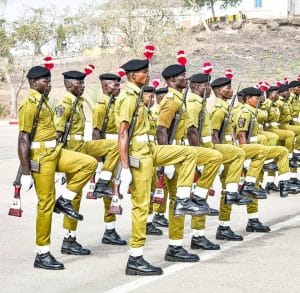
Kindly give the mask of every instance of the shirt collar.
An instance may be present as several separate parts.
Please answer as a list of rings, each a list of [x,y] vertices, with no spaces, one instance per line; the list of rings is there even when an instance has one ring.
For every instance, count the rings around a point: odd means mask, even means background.
[[[253,114],[255,114],[256,108],[255,108],[250,105],[246,103],[245,102],[245,106],[244,104],[245,108],[246,108]]]
[[[136,85],[130,82],[128,82],[127,85],[128,87],[134,90],[134,93],[135,91],[138,95],[140,92],[140,88]]]
[[[66,96],[71,99],[72,103],[76,100],[77,97],[73,94],[71,92],[67,92],[67,95]],[[84,101],[84,97],[81,96],[81,98],[80,96],[78,102],[83,102]]]
[[[227,102],[224,100],[218,97],[217,96],[216,101],[227,110],[229,106]]]
[[[34,89],[30,89],[29,91],[29,95],[35,98],[35,100],[39,102],[41,98],[42,94],[36,90]],[[49,101],[49,97],[48,96],[44,96],[44,101],[48,102]]]
[[[183,93],[178,91],[173,88],[169,87],[168,90],[170,92],[177,96],[181,101],[183,98]]]

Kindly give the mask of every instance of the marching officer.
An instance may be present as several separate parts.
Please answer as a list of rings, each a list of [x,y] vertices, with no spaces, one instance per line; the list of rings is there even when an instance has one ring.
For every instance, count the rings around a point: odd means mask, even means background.
[[[92,125],[93,129],[92,136],[93,140],[100,140],[104,138],[109,139],[114,139],[117,143],[117,130],[115,120],[115,101],[120,92],[120,84],[121,78],[117,75],[110,73],[102,73],[99,77],[103,94],[92,110]],[[127,245],[126,241],[120,237],[115,228],[116,219],[116,215],[108,212],[111,204],[111,198],[107,196],[103,197],[105,211],[104,216],[104,220],[106,229],[102,239],[102,244],[123,245]],[[94,194],[102,196],[102,194],[109,194],[112,192],[107,189],[108,184],[108,180],[104,180],[107,178],[101,178],[100,176],[103,165],[101,158],[99,163],[98,161],[98,167],[96,171],[96,181],[97,181]],[[105,125],[104,124],[106,123],[106,129],[104,129]],[[107,119],[107,124],[104,120]]]
[[[84,116],[83,105],[84,99],[83,95],[85,87],[84,85],[85,73],[77,71],[68,71],[63,73],[65,86],[67,91],[65,95],[57,105],[55,111],[55,125],[58,137],[62,136],[71,113],[73,107],[75,107],[73,114],[70,131],[67,139],[66,148],[67,149],[86,154],[96,158],[106,155],[106,158],[99,177],[109,180],[112,174],[112,171],[118,159],[118,152],[116,142],[115,140],[102,140],[84,141],[85,115]],[[90,254],[90,250],[83,248],[76,240],[76,236],[77,222],[65,216],[63,226],[65,230],[65,235],[62,246],[61,252],[67,254],[82,255],[86,255]],[[76,195],[72,202],[75,210],[79,211],[82,194],[82,189]],[[71,178],[66,173],[67,183]]]
[[[18,152],[22,169],[21,185],[27,192],[34,184],[38,198],[36,224],[36,244],[37,254],[34,263],[34,267],[52,270],[57,270],[64,269],[63,263],[57,261],[50,252],[50,240],[52,217],[53,211],[65,214],[75,222],[78,220],[83,220],[83,216],[72,205],[72,201],[80,192],[95,171],[97,166],[97,161],[93,158],[84,154],[62,149],[62,144],[57,144],[56,135],[56,131],[54,123],[54,113],[49,104],[49,95],[51,88],[51,74],[49,70],[40,66],[35,66],[28,71],[27,76],[29,82],[30,88],[28,95],[22,102],[19,109],[19,129]],[[68,181],[60,197],[55,201],[55,190],[54,181],[55,171],[66,173]],[[30,137],[35,117],[38,114],[38,123],[34,138]],[[35,162],[36,169],[31,170],[30,164],[30,160]],[[42,98],[42,106],[39,114],[38,109]]]

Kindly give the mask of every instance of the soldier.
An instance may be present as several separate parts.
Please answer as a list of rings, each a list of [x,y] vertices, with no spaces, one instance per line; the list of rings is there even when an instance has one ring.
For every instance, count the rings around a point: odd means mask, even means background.
[[[185,142],[185,138],[188,116],[182,91],[187,87],[187,80],[185,74],[186,70],[184,66],[175,64],[167,67],[163,70],[162,75],[166,81],[168,88],[168,92],[160,104],[160,110],[157,123],[157,137],[158,143],[163,145],[168,144],[168,136],[172,129],[172,123],[177,111],[181,114],[179,124],[175,134],[175,143],[182,144]],[[197,146],[197,147],[186,146],[196,150],[196,162],[197,166],[204,165],[204,170],[200,179],[197,180],[196,188],[193,191],[191,198],[200,205],[202,206],[203,214],[218,216],[218,211],[209,207],[205,200],[209,189],[212,185],[222,160],[222,155],[218,151]],[[184,229],[184,223],[185,219],[183,216],[179,217],[175,217],[173,213],[174,208],[176,190],[173,190],[177,180],[177,175],[174,166],[170,166],[169,171],[173,167],[175,171],[166,173],[166,183],[170,198],[169,209],[169,246],[181,247],[182,253],[178,248],[178,254],[168,248],[164,259],[170,261],[187,262],[195,261],[195,255],[189,253],[182,248]]]
[[[113,139],[117,142],[117,130],[115,120],[115,100],[120,92],[120,84],[121,78],[117,75],[110,73],[103,73],[99,77],[103,94],[92,110],[92,123],[93,131],[92,136],[93,140],[101,140],[102,138]],[[103,197],[105,211],[104,216],[104,220],[106,229],[102,239],[102,244],[123,245],[127,245],[126,241],[120,237],[115,228],[116,218],[116,214],[110,214],[109,210],[111,203],[111,198],[106,196]],[[100,176],[103,165],[101,157],[96,172],[96,180],[97,182],[94,194],[101,197],[104,194],[111,194],[112,191],[108,187],[108,182],[110,177]],[[103,126],[106,113],[107,113],[107,125],[105,130]]]
[[[239,205],[251,203],[252,199],[245,198],[238,193],[238,186],[245,156],[245,152],[241,149],[235,146],[228,144],[213,144],[211,136],[212,132],[210,118],[210,116],[206,108],[206,99],[209,98],[211,92],[210,81],[211,76],[199,73],[191,76],[190,81],[191,93],[188,98],[187,103],[187,111],[189,115],[188,124],[187,123],[188,131],[187,130],[189,144],[195,146],[201,146],[215,149],[222,153],[223,157],[224,170],[221,176],[222,185],[226,192],[225,199],[227,204],[239,204]],[[213,250],[220,249],[219,245],[213,243],[205,237],[204,233],[205,227],[205,216],[199,217],[192,217],[191,227],[193,230],[193,236],[191,242],[191,248],[198,249]],[[200,125],[199,124],[200,119],[202,119],[202,129],[199,129]]]
[[[153,166],[163,166],[173,164],[178,164],[178,177],[176,199],[176,207],[171,211],[177,215],[190,214],[200,214],[201,210],[199,206],[190,200],[190,193],[194,175],[193,173],[196,166],[194,150],[179,146],[158,146],[149,141],[148,133],[150,128],[146,108],[140,99],[141,87],[147,83],[149,79],[148,60],[133,59],[129,61],[122,66],[126,73],[128,82],[124,90],[122,90],[116,101],[115,113],[116,121],[119,132],[119,139],[118,143],[121,163],[122,168],[120,178],[121,181],[120,190],[127,191],[130,184],[132,208],[132,233],[131,233],[129,257],[126,269],[126,274],[131,275],[157,275],[163,273],[162,269],[154,266],[145,261],[143,257],[143,248],[145,243],[146,233],[146,225],[149,207],[151,188],[151,179],[153,172]],[[129,168],[129,154],[139,158],[140,164],[139,168]],[[128,131],[132,122],[133,116],[137,118],[129,144],[129,135]],[[184,253],[182,246],[171,246],[170,249],[177,253]],[[200,258],[195,254],[194,258],[197,262]]]
[[[211,84],[213,90],[216,97],[216,103],[211,115],[211,118],[213,133],[212,139],[214,144],[218,144],[222,143],[233,144],[232,132],[233,133],[232,127],[234,122],[234,119],[228,111],[229,106],[226,102],[232,98],[233,92],[231,86],[231,80],[225,77],[221,77],[214,80]],[[252,145],[241,145],[241,147],[244,151],[246,161],[251,162],[247,172],[243,186],[240,193],[245,196],[250,196],[253,198],[266,198],[266,194],[262,194],[260,190],[256,188],[255,184],[259,174],[263,167],[266,154],[266,148],[263,146],[256,143]],[[219,217],[220,223],[216,234],[216,238],[221,240],[242,241],[243,237],[233,232],[230,227],[230,222],[231,206],[225,203],[225,194],[223,194],[220,201],[220,213]],[[228,126],[225,130],[223,141],[220,141],[220,132],[224,119],[227,114],[230,117]]]
[[[52,216],[53,210],[56,212],[62,212],[75,221],[79,220],[83,220],[83,216],[73,209],[72,201],[75,197],[80,192],[96,169],[97,165],[97,161],[93,158],[86,155],[63,149],[60,143],[57,147],[56,136],[56,131],[54,123],[54,113],[49,104],[49,95],[51,88],[51,74],[49,70],[40,66],[35,66],[28,71],[27,76],[30,87],[29,95],[23,100],[19,109],[19,129],[18,152],[22,168],[22,172],[21,183],[23,188],[28,191],[34,183],[38,199],[36,225],[36,243],[37,253],[33,267],[54,270],[64,269],[64,265],[55,259],[50,252],[50,240]],[[55,201],[55,195],[54,178],[56,169],[59,172],[65,172],[69,179],[60,197]],[[30,135],[41,98],[45,99],[39,114],[39,121],[34,138],[30,142]],[[37,169],[33,171],[30,170],[30,160],[36,161]]]
[[[69,71],[63,73],[64,78],[64,82],[67,92],[58,104],[57,104],[55,112],[55,125],[58,137],[61,137],[63,134],[72,109],[77,101],[70,130],[65,148],[71,150],[89,155],[95,158],[106,155],[106,159],[101,171],[100,179],[103,173],[105,175],[101,178],[110,179],[114,167],[118,159],[118,152],[116,142],[115,140],[84,141],[85,116],[84,114],[83,107],[84,97],[82,96],[85,88],[84,81],[86,74],[78,71]],[[61,250],[61,253],[77,255],[86,255],[90,254],[90,250],[82,247],[76,240],[76,236],[77,222],[67,217],[64,218],[63,226],[65,230],[65,234]],[[72,202],[75,210],[79,211],[82,194],[82,189],[76,195]],[[66,174],[67,182],[72,178]]]

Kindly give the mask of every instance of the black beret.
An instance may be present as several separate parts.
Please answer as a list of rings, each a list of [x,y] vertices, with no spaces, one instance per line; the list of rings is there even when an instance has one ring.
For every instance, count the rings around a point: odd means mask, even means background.
[[[101,74],[100,73],[99,78],[101,81],[104,80],[112,80],[120,82],[121,80],[120,76],[116,75],[117,74],[107,73],[103,73],[105,74]]]
[[[211,83],[211,87],[214,88],[221,87],[226,85],[231,84],[231,79],[225,77],[221,77],[216,79]]]
[[[165,78],[169,78],[178,76],[183,73],[187,71],[186,70],[185,66],[183,66],[178,64],[174,64],[166,67],[162,72],[162,76]]]
[[[83,72],[77,71],[68,71],[63,73],[64,79],[69,79],[80,80],[84,80],[84,79],[86,76],[87,75]]]
[[[244,88],[242,91],[242,94],[245,96],[260,96],[262,95],[262,91],[261,90],[254,87],[246,87],[248,88]]]
[[[276,86],[270,86],[270,87],[267,91],[267,92],[278,91],[278,87]]]
[[[51,77],[51,73],[50,70],[42,66],[33,66],[28,72],[26,76],[29,79],[37,79],[45,77]]]
[[[237,91],[237,96],[243,96],[244,94],[242,90],[241,89],[238,93]]]
[[[156,93],[156,95],[166,94],[168,92],[168,88],[166,87],[161,87],[163,88],[158,88],[155,93]]]
[[[211,78],[211,76],[206,74],[200,73],[199,74],[195,74],[190,77],[190,82],[193,83],[202,83],[209,82]]]
[[[148,85],[144,85],[146,86],[143,86],[143,92],[146,93],[154,93],[155,89],[154,87]]]
[[[292,88],[300,86],[300,82],[296,80],[294,80],[289,83],[289,88]]]
[[[278,89],[278,92],[282,92],[290,90],[289,89],[289,85],[283,84],[282,83]]]
[[[125,71],[125,72],[138,71],[148,67],[149,65],[149,60],[145,59],[134,59],[130,60],[121,66]]]

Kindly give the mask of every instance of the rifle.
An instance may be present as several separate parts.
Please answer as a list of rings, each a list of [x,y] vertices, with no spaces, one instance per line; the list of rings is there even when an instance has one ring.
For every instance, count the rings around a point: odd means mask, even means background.
[[[249,144],[255,124],[256,117],[258,112],[259,107],[261,98],[261,97],[260,95],[258,102],[256,106],[255,113],[251,118],[248,129],[246,142],[248,143],[246,144]]]
[[[203,126],[205,112],[206,106],[206,100],[207,100],[206,96],[207,88],[205,88],[203,98],[202,106],[201,110],[199,114],[198,126],[198,130],[199,142],[202,140],[201,135],[202,130]]]
[[[105,139],[106,138],[105,134],[108,122],[108,117],[110,109],[111,106],[114,98],[114,96],[115,95],[111,94],[109,100],[108,106],[107,106],[103,122],[101,130],[100,137],[101,139]]]
[[[231,111],[234,106],[235,101],[237,96],[237,92],[239,91],[241,84],[240,82],[239,85],[235,95],[234,95],[228,108],[228,112],[224,118],[223,122],[220,129],[219,135],[219,139],[220,143],[222,143],[225,133],[225,131],[229,123],[230,115],[231,115]]]
[[[22,216],[21,201],[20,195],[21,185],[22,167],[20,163],[19,166],[17,174],[15,179],[13,183],[14,189],[14,193],[13,202],[9,210],[8,215],[13,216],[20,217]],[[41,111],[44,100],[45,95],[44,92],[41,96],[38,106],[37,112],[33,123],[32,128],[30,135],[30,143],[33,141],[36,131],[39,120],[39,116]],[[32,168],[33,170],[35,164],[36,166],[36,162],[30,160],[30,164]]]
[[[120,193],[119,191],[119,187],[121,182],[120,177],[122,169],[122,165],[120,160],[119,159],[117,166],[114,179],[113,180],[113,194],[110,208],[109,209],[109,213],[113,214],[117,214],[121,215],[123,210],[120,204],[120,199],[124,198],[123,197]],[[136,102],[136,105],[134,113],[128,130],[128,146],[133,136],[135,126],[137,121],[138,115],[138,108],[143,99],[143,87],[141,87],[139,95]],[[136,168],[139,168],[139,159],[131,156],[129,156],[129,165]]]
[[[157,187],[152,198],[152,202],[161,204],[165,202],[164,195],[163,187],[164,171],[164,167],[160,167],[157,172],[158,179],[157,180]],[[182,109],[179,109],[175,114],[174,118],[171,125],[169,134],[168,135],[168,145],[172,145],[179,123],[181,117],[181,113],[180,110]],[[187,95],[189,90],[189,82],[184,92],[181,107],[186,104]]]
[[[73,120],[74,113],[76,109],[80,96],[78,95],[72,105],[72,108],[67,120],[63,134],[60,139],[61,144],[62,142],[62,147],[65,147],[66,144],[68,139],[69,132],[70,132]]]

